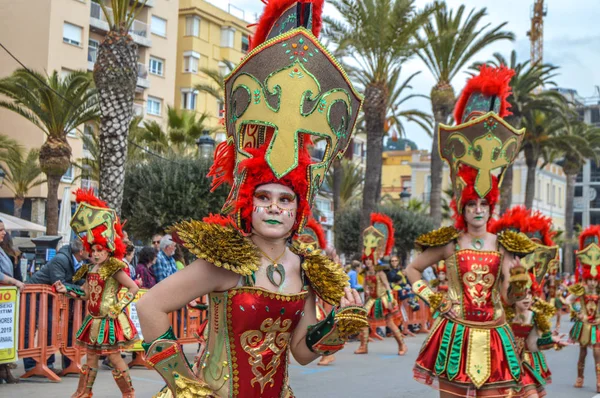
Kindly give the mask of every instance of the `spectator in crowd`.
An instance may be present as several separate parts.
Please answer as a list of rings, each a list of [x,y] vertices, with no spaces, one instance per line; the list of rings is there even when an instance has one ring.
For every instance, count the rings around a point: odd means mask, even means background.
[[[145,289],[149,289],[153,287],[156,283],[156,279],[154,274],[151,268],[155,263],[157,258],[157,254],[154,248],[150,247],[145,247],[140,250],[138,257],[138,264],[136,268],[136,273],[138,276],[138,280],[141,279],[142,283],[140,287]]]
[[[21,260],[21,252],[15,248],[12,237],[10,233],[5,233],[4,238],[0,242],[0,247],[9,257],[13,263],[13,277],[17,280],[23,282],[23,277],[21,268],[20,264]]]
[[[182,247],[179,245],[177,245],[176,248],[174,255],[174,260],[175,258],[177,270],[182,270],[185,266],[185,260]]]
[[[360,261],[354,260],[351,265],[351,269],[348,273],[350,285],[351,289],[355,289],[358,291],[363,291],[363,286],[358,283],[358,272],[361,266],[361,265]]]
[[[0,284],[7,285],[13,285],[20,289],[24,288],[23,282],[15,278],[14,267],[14,262],[10,253],[10,249],[4,244],[6,236],[8,236],[7,232],[5,229],[4,224],[0,219],[0,240],[2,243],[0,246]],[[0,364],[0,383],[4,380],[10,384],[19,382],[11,373],[10,364]]]
[[[86,281],[83,279],[74,284],[73,277],[77,271],[88,258],[89,254],[84,248],[83,243],[78,239],[73,239],[69,245],[64,245],[49,262],[33,275],[27,283],[32,284],[42,284],[52,286],[55,282],[60,281],[67,287],[80,287]],[[37,363],[31,358],[24,358],[24,366],[26,372],[34,368]],[[52,312],[48,310],[48,329],[47,334],[50,341],[52,334]],[[54,369],[55,358],[53,353],[47,360],[47,364],[50,369]],[[29,320],[30,303],[26,299],[26,319]],[[70,361],[67,357],[63,356],[63,368],[70,366]],[[72,330],[72,308],[70,308],[69,325],[69,330]],[[27,346],[29,328],[27,326],[24,333]],[[71,345],[72,333],[69,331],[68,340],[68,344]],[[50,299],[48,305],[53,305]],[[36,307],[39,308],[39,301]]]
[[[135,281],[136,279],[136,272],[135,268],[132,263],[132,261],[135,255],[135,247],[132,243],[127,243],[125,254],[124,261],[128,266],[130,275],[129,275],[131,279]]]
[[[153,236],[151,242],[152,247],[156,250],[157,254],[160,250],[160,242],[163,237],[164,236],[160,234],[156,234],[154,235]]]
[[[152,268],[157,283],[178,271],[177,270],[176,262],[173,256],[176,249],[176,243],[172,239],[171,235],[167,234],[160,239],[160,249],[157,255],[156,262]]]

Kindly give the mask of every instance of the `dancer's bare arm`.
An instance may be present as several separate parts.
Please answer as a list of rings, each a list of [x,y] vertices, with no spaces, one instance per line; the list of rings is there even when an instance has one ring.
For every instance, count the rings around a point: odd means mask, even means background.
[[[414,283],[422,278],[422,272],[429,267],[451,256],[454,249],[454,243],[452,242],[444,246],[428,248],[420,254],[407,266],[406,275],[410,283]]]

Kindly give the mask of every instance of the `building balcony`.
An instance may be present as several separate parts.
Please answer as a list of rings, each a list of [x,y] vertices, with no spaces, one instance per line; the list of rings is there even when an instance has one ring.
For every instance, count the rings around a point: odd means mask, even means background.
[[[87,67],[89,71],[93,71],[95,62],[96,62],[98,52],[98,48],[88,46],[88,48]]]
[[[146,66],[143,64],[138,62],[137,74],[138,76],[137,82],[137,86],[146,89],[150,87],[150,82],[148,78],[148,72]]]
[[[92,31],[101,33],[105,33],[109,31],[110,27],[105,15],[104,14],[100,5],[96,3],[91,3],[90,16],[90,26]],[[129,30],[129,33],[134,41],[140,46],[151,47],[151,40],[149,37],[149,28],[147,24],[135,19]],[[110,7],[106,7],[108,13],[112,16],[112,10]]]

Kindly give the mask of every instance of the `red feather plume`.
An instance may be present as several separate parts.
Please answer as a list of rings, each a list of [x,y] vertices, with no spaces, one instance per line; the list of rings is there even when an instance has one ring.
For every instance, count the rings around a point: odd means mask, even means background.
[[[323,249],[323,250],[327,248],[327,241],[324,230],[323,229],[320,223],[318,223],[315,219],[311,217],[306,224],[304,228],[309,229],[313,231],[317,238],[319,247]]]
[[[553,238],[557,233],[551,229],[552,225],[552,218],[543,215],[539,210],[534,212],[522,206],[516,206],[506,211],[501,218],[492,221],[488,226],[488,231],[492,233],[496,234],[503,230],[513,228],[528,235],[537,234],[541,235],[541,243],[546,246],[554,246]]]
[[[93,189],[86,190],[79,188],[75,193],[76,199],[76,203],[80,203],[84,202],[95,207],[108,208],[107,204],[96,196]]]
[[[214,161],[209,170],[208,177],[212,177],[213,179],[211,186],[211,193],[224,183],[231,185],[233,185],[235,162],[235,147],[227,141],[222,141],[216,148],[214,154]]]
[[[376,223],[382,223],[386,225],[389,232],[388,237],[386,242],[385,251],[384,255],[386,256],[390,255],[394,246],[395,239],[394,238],[394,233],[395,229],[394,228],[392,219],[388,216],[384,214],[380,213],[371,213],[371,225],[374,225]]]
[[[479,71],[479,75],[470,78],[467,82],[457,101],[454,111],[455,124],[459,124],[464,122],[462,119],[465,107],[471,94],[480,92],[487,96],[496,96],[501,100],[501,104],[499,112],[499,116],[503,118],[512,114],[509,110],[510,106],[507,99],[511,93],[511,89],[509,83],[515,72],[511,69],[503,65],[497,68],[482,65]]]
[[[324,4],[324,0],[270,0],[266,5],[260,18],[254,35],[251,37],[250,44],[250,50],[251,50],[262,44],[266,39],[273,26],[282,13],[295,3],[312,3],[313,7],[312,14],[312,31],[315,37],[318,37],[322,26],[322,13]]]
[[[583,250],[586,247],[585,242],[588,238],[593,237],[598,237],[598,240],[600,240],[600,225],[591,225],[582,232],[579,237],[579,250]]]

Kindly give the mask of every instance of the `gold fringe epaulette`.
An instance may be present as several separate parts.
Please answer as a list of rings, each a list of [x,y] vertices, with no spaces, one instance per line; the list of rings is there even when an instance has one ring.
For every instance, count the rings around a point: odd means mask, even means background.
[[[234,228],[215,224],[192,220],[179,223],[172,228],[187,249],[199,258],[206,260],[214,265],[231,271],[244,276],[250,275],[257,270],[260,263],[260,256],[256,248],[248,238],[244,237]]]
[[[418,249],[422,251],[430,247],[436,247],[443,246],[458,238],[460,232],[455,228],[451,226],[447,227],[443,227],[420,236],[415,240],[415,245]]]
[[[535,314],[535,324],[537,328],[541,333],[545,333],[550,331],[551,327],[551,320],[554,315],[557,309],[552,305],[541,299],[537,299],[531,309]]]
[[[568,288],[569,293],[579,297],[583,296],[585,294],[585,290],[584,286],[580,283],[576,283]]]
[[[497,234],[498,242],[509,252],[514,254],[518,256],[524,256],[531,253],[536,249],[537,245],[532,241],[524,234],[520,232],[516,232],[511,230],[505,230]]]
[[[442,304],[443,301],[445,297],[444,293],[439,292],[433,294],[429,296],[428,301],[429,299],[429,305],[431,313],[435,313],[439,308]]]
[[[214,391],[206,383],[196,380],[191,380],[176,373],[175,374],[176,397],[181,398],[209,397],[214,397]]]
[[[101,265],[98,272],[100,276],[103,280],[106,280],[110,277],[114,275],[117,271],[126,269],[128,268],[127,264],[111,256],[106,262]]]
[[[344,295],[344,288],[349,286],[348,277],[341,266],[330,259],[325,255],[320,250],[309,252],[310,251],[300,252],[295,253],[304,257],[302,267],[309,281],[311,286],[317,295],[323,300],[330,304],[335,306],[339,305],[341,299]]]
[[[74,282],[78,281],[86,277],[86,276],[89,271],[89,265],[87,264],[83,264],[76,272],[73,277],[72,280]]]

